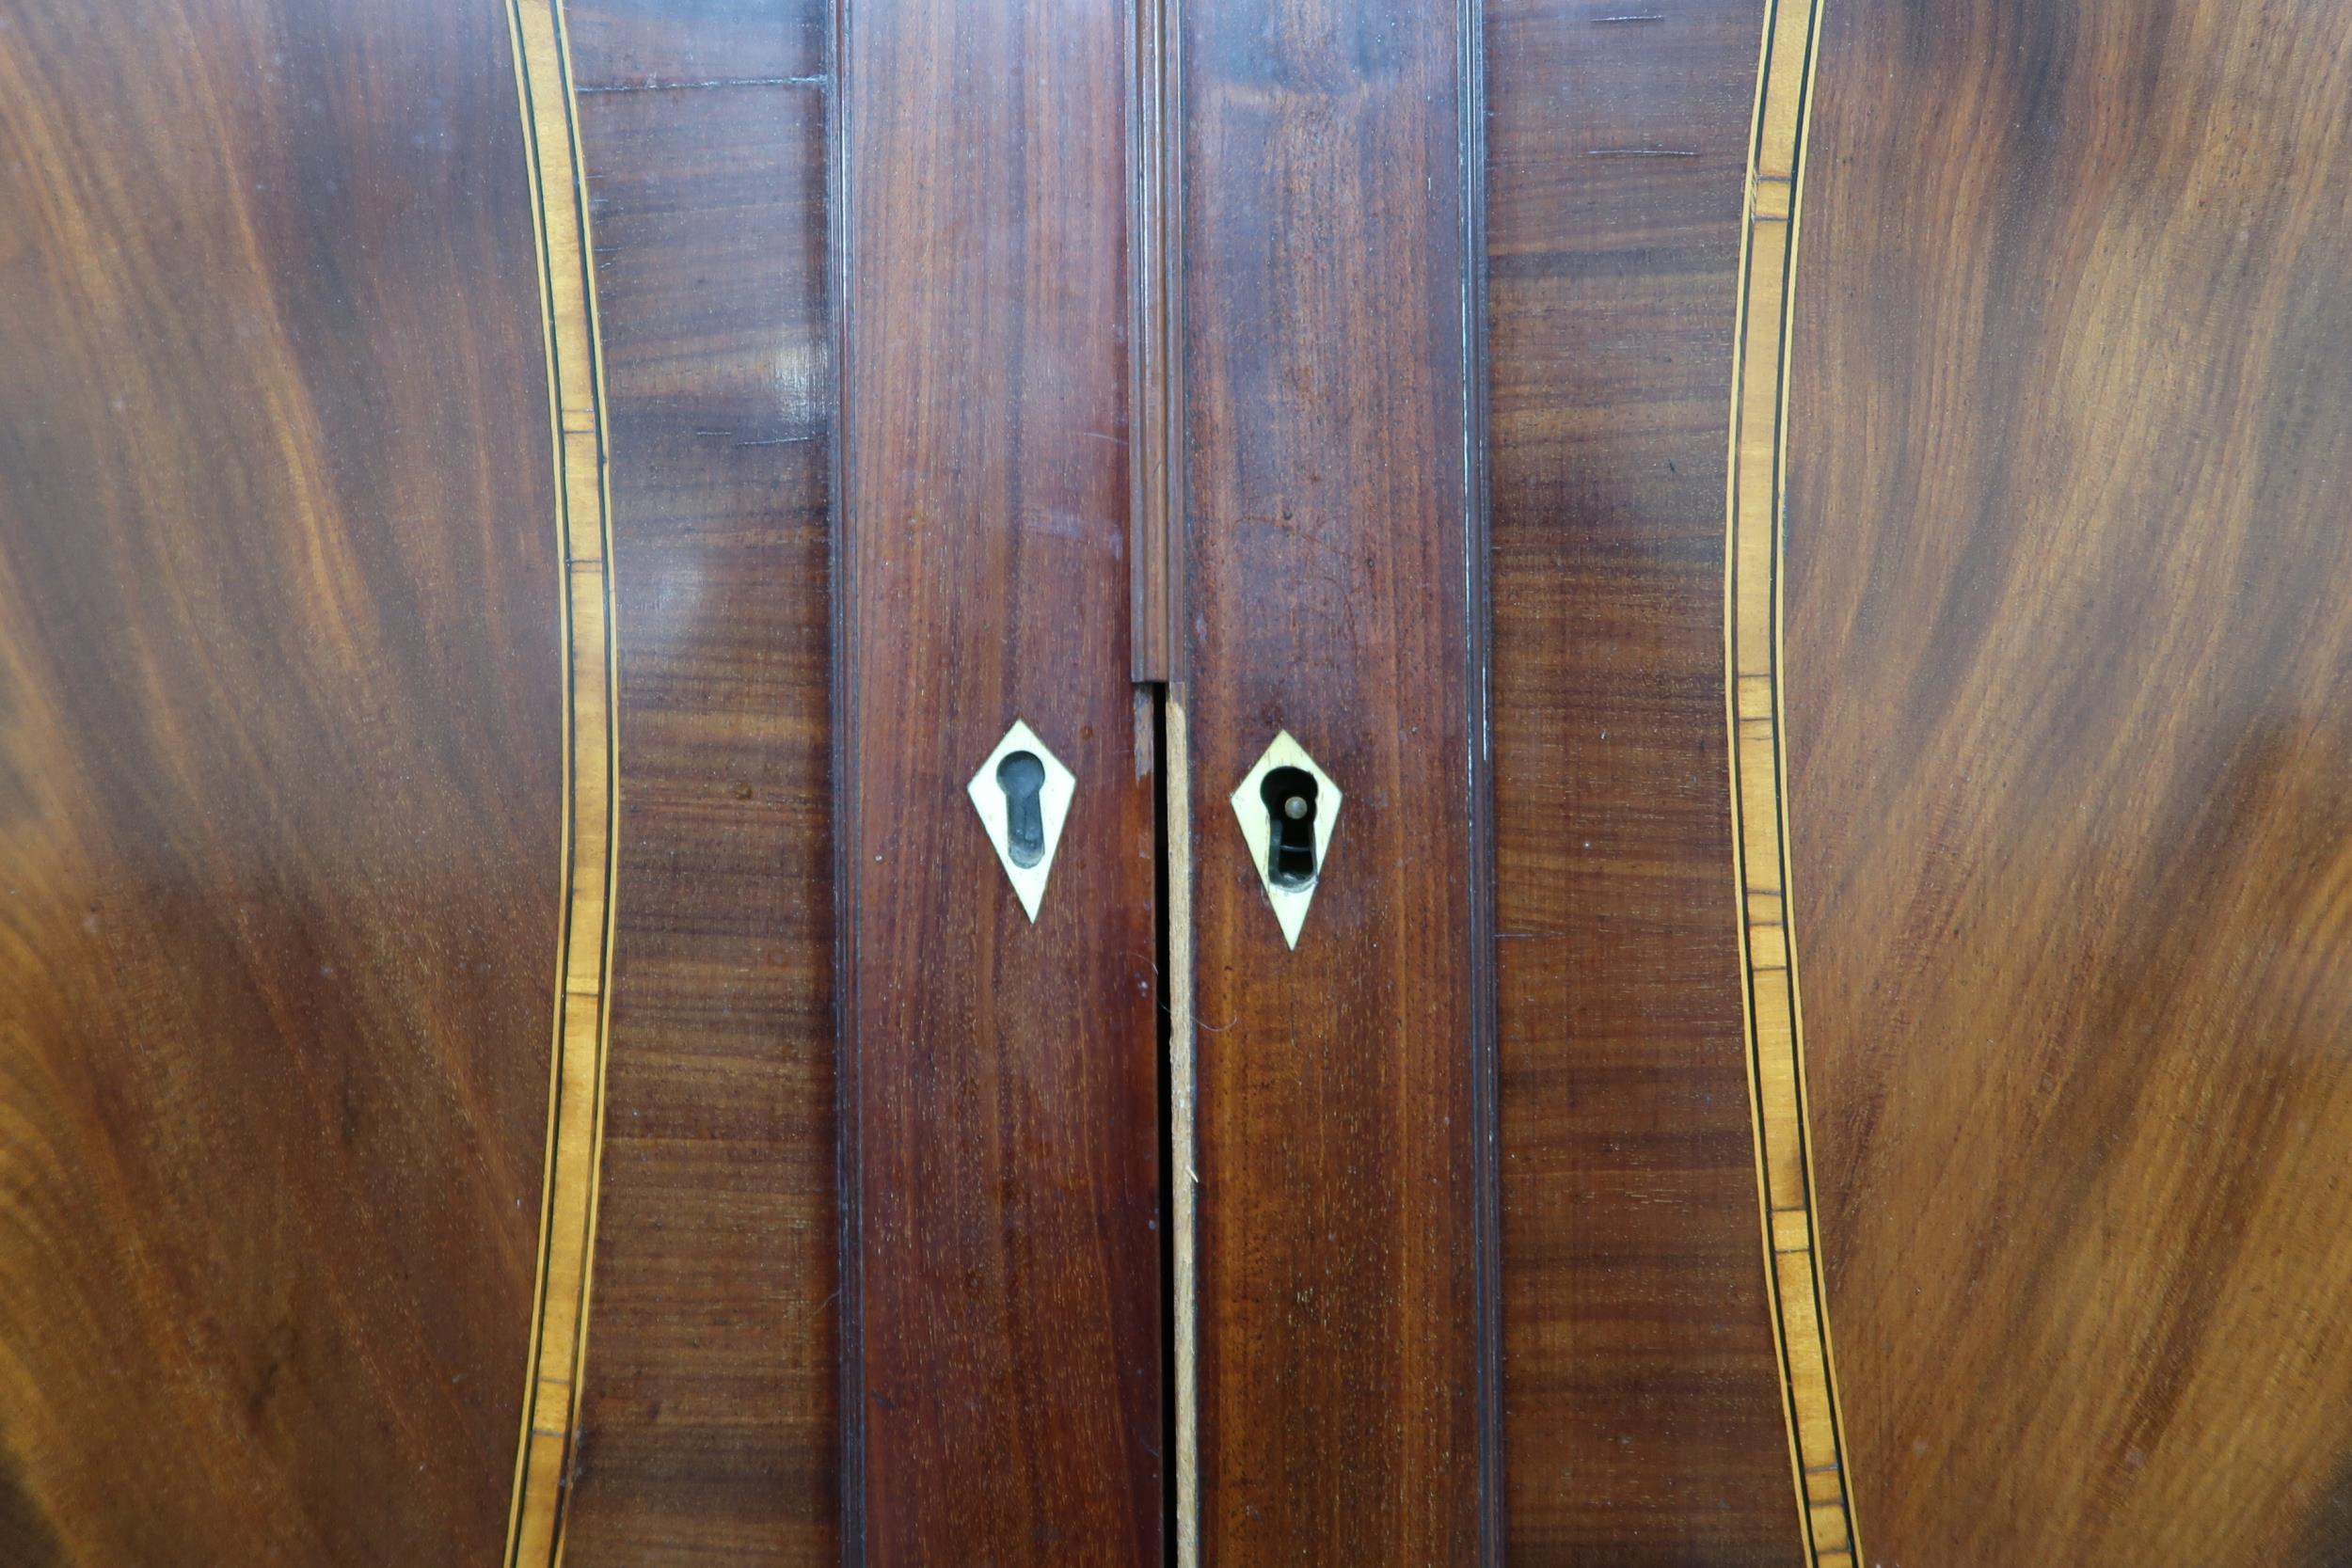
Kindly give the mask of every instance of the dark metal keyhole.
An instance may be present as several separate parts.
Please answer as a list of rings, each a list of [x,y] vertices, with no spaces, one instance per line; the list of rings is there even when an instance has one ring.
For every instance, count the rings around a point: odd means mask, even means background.
[[[1316,877],[1314,826],[1319,790],[1312,775],[1294,766],[1272,768],[1262,782],[1260,794],[1269,815],[1267,878],[1276,888],[1298,890],[1311,884]]]
[[[1007,799],[1008,854],[1013,864],[1025,869],[1037,865],[1044,855],[1044,832],[1041,809],[1041,790],[1046,775],[1042,762],[1030,751],[1015,751],[1003,757],[996,770],[996,779]]]

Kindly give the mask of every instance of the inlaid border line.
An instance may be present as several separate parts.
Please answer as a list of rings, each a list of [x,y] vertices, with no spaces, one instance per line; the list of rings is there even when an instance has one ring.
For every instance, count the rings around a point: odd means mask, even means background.
[[[593,273],[590,226],[563,0],[507,0],[507,20],[524,135],[547,360],[551,444],[564,585],[558,607],[564,660],[562,905],[540,1231],[527,1374],[503,1563],[509,1568],[550,1568],[562,1558],[581,1389],[600,1181],[613,930],[612,893],[617,871],[617,656],[611,573],[611,500],[604,377]]]
[[[1813,1175],[1796,946],[1790,922],[1785,701],[1783,679],[1788,370],[1808,113],[1818,55],[1822,0],[1767,0],[1743,203],[1730,431],[1725,575],[1725,657],[1735,886],[1764,1273],[1781,1374],[1793,1483],[1808,1562],[1826,1568],[1848,1568],[1861,1560],[1819,1252],[1820,1223]]]

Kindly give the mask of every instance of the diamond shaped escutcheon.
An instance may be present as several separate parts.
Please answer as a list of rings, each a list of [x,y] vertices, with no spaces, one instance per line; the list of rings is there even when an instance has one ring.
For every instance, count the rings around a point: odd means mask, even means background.
[[[1016,720],[968,784],[967,791],[1001,863],[1032,924],[1036,921],[1074,793],[1075,778],[1025,721]]]
[[[1343,800],[1343,791],[1285,729],[1270,742],[1230,798],[1257,872],[1288,947],[1295,949],[1322,876]]]

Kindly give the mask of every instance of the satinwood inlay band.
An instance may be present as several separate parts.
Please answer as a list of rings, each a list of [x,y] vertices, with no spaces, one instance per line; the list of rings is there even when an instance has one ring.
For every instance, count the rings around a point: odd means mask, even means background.
[[[545,1568],[561,1560],[586,1340],[603,1128],[617,837],[617,748],[608,444],[589,219],[562,0],[509,0],[508,17],[529,165],[545,332],[558,527],[566,568],[560,614],[566,679],[564,812],[564,921],[555,988],[553,1059],[533,1321],[505,1558],[508,1568]]]
[[[1786,752],[1782,680],[1787,372],[1808,110],[1818,46],[1820,0],[1772,0],[1767,4],[1744,202],[1730,430],[1726,565],[1726,687],[1735,866],[1764,1268],[1781,1369],[1794,1482],[1808,1562],[1839,1568],[1860,1561],[1818,1245],[1796,945],[1790,915]]]

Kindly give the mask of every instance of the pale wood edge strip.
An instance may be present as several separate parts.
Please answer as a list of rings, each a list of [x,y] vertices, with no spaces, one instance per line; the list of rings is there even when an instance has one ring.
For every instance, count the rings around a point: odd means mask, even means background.
[[[618,854],[617,676],[605,382],[592,267],[593,249],[562,0],[507,0],[507,22],[525,144],[546,350],[559,545],[564,567],[559,611],[564,663],[562,904],[540,1230],[528,1366],[503,1561],[511,1568],[560,1563],[581,1389],[599,1194]]]
[[[1197,1067],[1194,1024],[1193,853],[1189,801],[1190,768],[1185,691],[1180,683],[1168,688],[1164,709],[1165,754],[1161,760],[1166,812],[1168,965],[1171,1263],[1170,1331],[1172,1338],[1177,1551],[1177,1568],[1197,1568],[1200,1561],[1199,1434],[1197,1247],[1198,1189],[1196,1116]]]
[[[1863,1560],[1849,1481],[1848,1452],[1820,1264],[1820,1224],[1808,1124],[1802,1003],[1791,910],[1783,660],[1784,503],[1788,431],[1787,350],[1791,332],[1809,109],[1819,51],[1822,0],[1767,0],[1741,225],[1727,479],[1724,632],[1733,863],[1764,1276],[1781,1371],[1794,1497],[1808,1562],[1834,1567]]]

